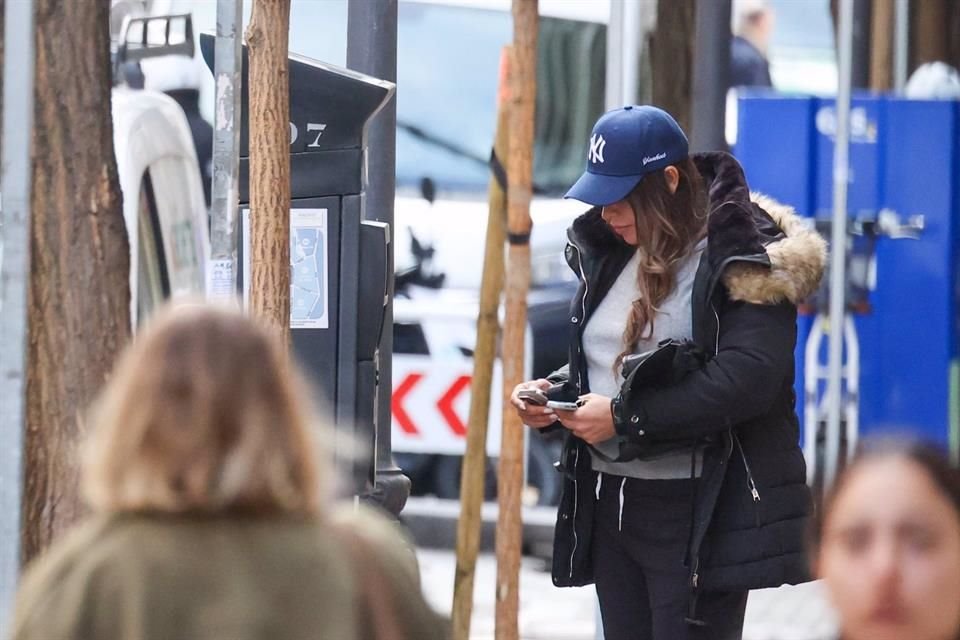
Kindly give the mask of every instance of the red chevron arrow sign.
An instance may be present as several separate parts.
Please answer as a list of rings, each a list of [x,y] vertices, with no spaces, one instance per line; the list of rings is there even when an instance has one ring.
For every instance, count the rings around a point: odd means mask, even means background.
[[[472,361],[468,359],[440,360],[426,356],[395,355],[393,366],[393,393],[391,402],[393,422],[392,446],[396,452],[463,454],[469,410]],[[495,369],[493,398],[491,402],[487,449],[492,455],[499,451],[501,410],[499,363]]]

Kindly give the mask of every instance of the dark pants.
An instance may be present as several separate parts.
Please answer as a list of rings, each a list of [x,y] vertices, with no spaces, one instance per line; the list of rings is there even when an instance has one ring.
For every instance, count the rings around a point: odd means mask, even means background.
[[[741,640],[747,592],[701,592],[698,597],[696,613],[705,626],[687,624],[691,592],[689,567],[685,565],[695,480],[641,480],[602,473],[602,484],[595,516],[592,550],[595,582],[600,604],[605,640]]]

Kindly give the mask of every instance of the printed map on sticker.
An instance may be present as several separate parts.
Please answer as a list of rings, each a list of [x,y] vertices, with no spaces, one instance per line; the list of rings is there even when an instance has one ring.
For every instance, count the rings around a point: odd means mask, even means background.
[[[328,249],[327,209],[291,209],[290,215],[291,305],[290,328],[314,328],[325,329],[329,328],[329,292],[327,261]]]

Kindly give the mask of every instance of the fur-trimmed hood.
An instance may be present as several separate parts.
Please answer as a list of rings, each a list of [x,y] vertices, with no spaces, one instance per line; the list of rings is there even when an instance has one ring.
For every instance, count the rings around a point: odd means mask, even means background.
[[[722,279],[731,299],[760,304],[776,304],[785,300],[796,304],[811,295],[818,287],[826,262],[826,244],[823,238],[790,207],[761,194],[749,192],[741,165],[733,156],[724,152],[694,154],[693,159],[707,186],[709,207],[707,256],[714,274]],[[600,207],[595,207],[575,220],[568,233],[571,242],[594,256],[612,253],[630,252],[630,248],[602,220]]]
[[[725,269],[722,277],[731,299],[754,303],[774,304],[785,300],[797,304],[815,292],[822,277],[827,258],[827,245],[824,239],[796,213],[794,209],[762,194],[750,193],[753,205],[768,215],[782,232],[780,236],[763,246],[770,266],[743,262],[734,262]]]

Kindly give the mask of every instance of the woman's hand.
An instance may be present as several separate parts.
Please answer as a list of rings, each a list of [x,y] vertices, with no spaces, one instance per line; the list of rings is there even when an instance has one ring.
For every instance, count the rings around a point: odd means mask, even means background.
[[[578,437],[590,444],[596,444],[616,436],[611,410],[611,398],[597,394],[591,393],[580,397],[583,406],[574,411],[568,411],[556,410],[563,425]]]
[[[516,386],[511,395],[510,400],[524,424],[533,428],[543,428],[551,425],[558,419],[553,409],[527,402],[518,397],[519,390],[532,388],[546,391],[552,384],[544,378],[532,381],[527,381]]]

